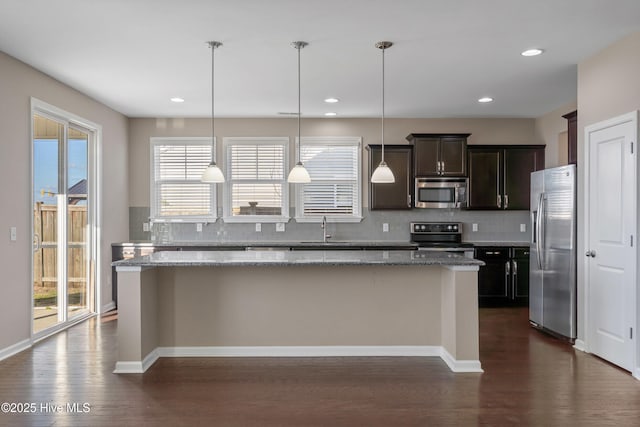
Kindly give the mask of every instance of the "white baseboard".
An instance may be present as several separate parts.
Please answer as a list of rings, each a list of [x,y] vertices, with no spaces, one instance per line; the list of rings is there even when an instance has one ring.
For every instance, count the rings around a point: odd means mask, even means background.
[[[479,360],[458,360],[453,357],[447,350],[441,347],[441,352],[440,356],[444,362],[448,365],[452,372],[461,373],[480,373],[484,372],[482,368]]]
[[[114,301],[112,301],[106,304],[101,307],[100,314],[103,314],[113,310],[116,309],[116,305]]]
[[[30,339],[27,339],[0,350],[0,361],[1,361],[14,355],[31,347],[32,344]]]
[[[155,363],[159,357],[159,352],[157,347],[145,357],[141,362],[135,361],[117,361],[113,373],[118,374],[144,373],[147,369]]]
[[[213,346],[209,347],[197,346],[195,347],[158,347],[160,357],[347,357],[362,356],[366,357],[377,356],[440,356],[440,346],[251,346],[225,347]]]
[[[143,373],[160,357],[417,357],[440,357],[453,372],[482,372],[480,360],[457,360],[441,346],[236,346],[196,346],[192,347],[157,347],[140,362],[130,361],[120,361],[116,363],[114,374]]]
[[[637,367],[633,373],[632,374],[635,379],[640,380],[640,367]]]
[[[576,339],[573,346],[574,349],[584,352],[587,352],[585,344],[586,343],[582,340]]]

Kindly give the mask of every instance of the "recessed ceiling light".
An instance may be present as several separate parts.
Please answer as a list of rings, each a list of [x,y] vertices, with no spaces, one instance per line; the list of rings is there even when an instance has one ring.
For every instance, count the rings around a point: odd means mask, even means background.
[[[526,57],[535,56],[539,55],[543,53],[543,51],[542,49],[534,48],[533,49],[529,49],[522,52],[521,55]]]
[[[172,97],[170,100],[175,103],[181,103],[185,101],[183,98],[177,97]]]
[[[340,101],[336,98],[330,97],[331,98],[326,98],[324,101],[324,102],[329,103],[336,103]]]
[[[327,112],[323,115],[328,116],[337,116],[337,113],[335,112]]]
[[[493,98],[489,97],[481,97],[483,98],[479,98],[478,101],[480,103],[488,103],[493,101]]]

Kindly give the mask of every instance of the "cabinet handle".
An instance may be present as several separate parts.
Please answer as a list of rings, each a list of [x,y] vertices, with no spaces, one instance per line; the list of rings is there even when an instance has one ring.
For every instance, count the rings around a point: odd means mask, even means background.
[[[440,175],[441,175],[441,162],[439,161],[437,161],[437,174]]]
[[[513,300],[515,300],[517,295],[516,296],[517,282],[517,276],[518,272],[517,261],[513,260],[512,263],[513,267],[512,284],[512,294],[511,296]]]
[[[508,288],[509,281],[509,277],[511,273],[510,262],[508,261],[506,261],[505,266],[505,296],[507,296],[509,295]]]
[[[504,207],[505,209],[508,208],[509,198],[508,200],[508,196],[506,193],[504,196]]]
[[[500,208],[502,207],[502,199],[500,194],[498,194],[497,197],[497,207]]]
[[[445,162],[443,161],[441,161],[441,173],[444,174],[445,172]]]
[[[412,200],[411,199],[411,194],[409,194],[408,193],[407,198],[408,207],[411,207]]]

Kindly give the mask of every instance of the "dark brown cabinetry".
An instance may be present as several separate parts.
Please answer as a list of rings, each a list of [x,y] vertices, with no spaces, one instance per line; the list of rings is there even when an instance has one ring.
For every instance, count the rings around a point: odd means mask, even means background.
[[[530,173],[544,168],[544,145],[508,146],[468,146],[469,197],[468,202],[468,209],[500,210],[528,210],[530,193]]]
[[[497,306],[524,306],[528,305],[529,283],[529,247],[475,247],[475,257],[485,262],[485,266],[480,267],[478,274],[478,291],[479,303],[480,307]]]
[[[471,134],[409,134],[406,139],[414,145],[414,175],[417,177],[466,176],[467,169],[466,168],[467,139]]]
[[[577,141],[578,137],[577,132],[577,110],[562,116],[567,120],[567,129],[568,137],[567,135],[568,149],[568,164],[577,164]]]
[[[385,145],[385,161],[394,174],[395,179],[395,183],[389,184],[375,184],[370,182],[370,178],[371,174],[381,161],[381,145],[370,145],[366,148],[369,150],[369,210],[404,210],[411,209],[413,197],[413,175],[412,171],[413,159],[413,151],[414,147],[410,145]]]

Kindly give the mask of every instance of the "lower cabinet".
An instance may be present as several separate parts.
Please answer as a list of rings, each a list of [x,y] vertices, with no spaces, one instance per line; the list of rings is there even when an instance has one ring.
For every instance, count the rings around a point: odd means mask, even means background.
[[[509,306],[528,306],[529,286],[529,247],[475,247],[475,257],[485,262],[485,266],[480,267],[478,274],[478,284],[479,306],[484,307]]]

